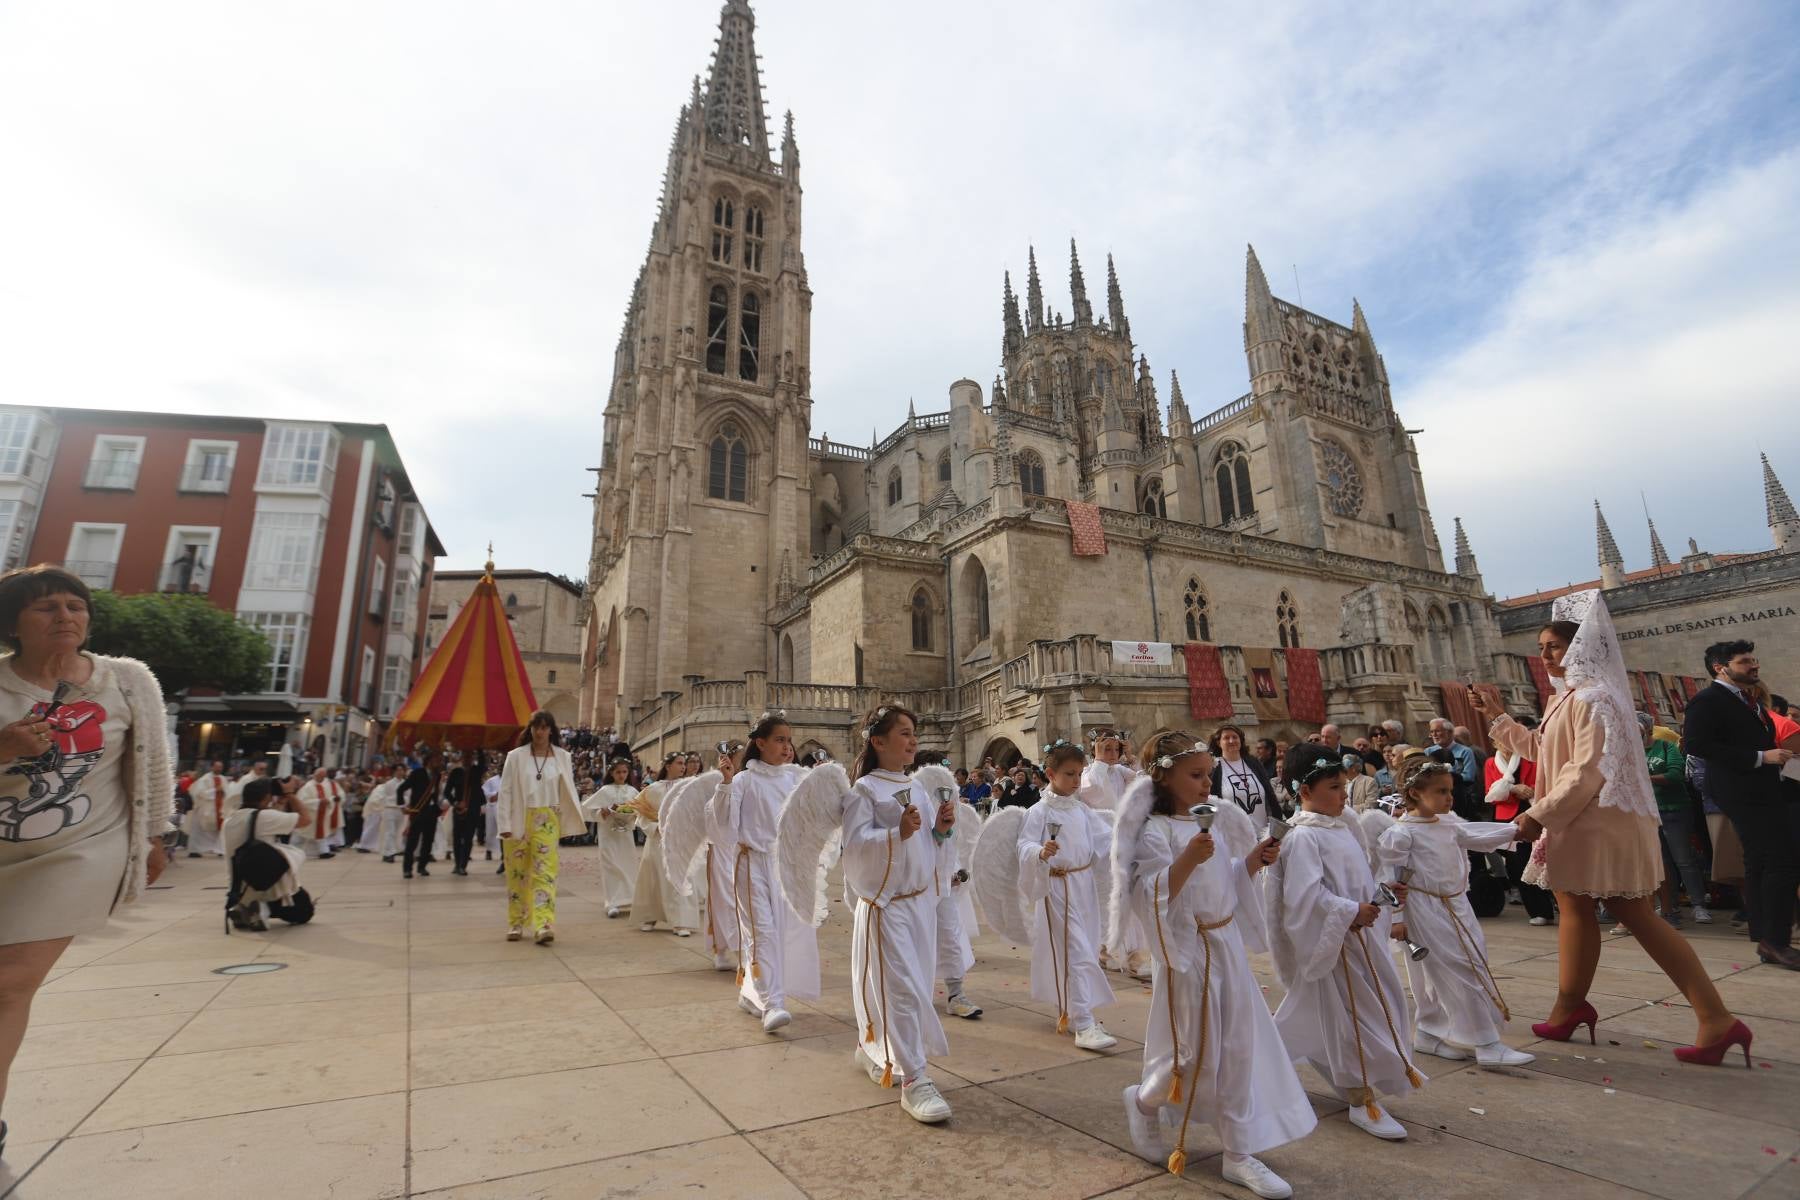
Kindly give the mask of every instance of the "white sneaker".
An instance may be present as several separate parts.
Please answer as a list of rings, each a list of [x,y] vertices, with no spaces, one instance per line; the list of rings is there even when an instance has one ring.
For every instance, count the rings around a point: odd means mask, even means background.
[[[1126,973],[1133,978],[1146,982],[1152,978],[1151,957],[1148,953],[1140,952],[1135,952],[1127,955]]]
[[[1124,1089],[1123,1098],[1129,1133],[1134,1150],[1141,1157],[1150,1162],[1162,1165],[1168,1156],[1168,1152],[1150,1115],[1143,1112],[1138,1105],[1139,1085],[1133,1084]]]
[[[1405,1140],[1408,1132],[1391,1114],[1377,1106],[1378,1119],[1370,1119],[1365,1110],[1365,1106],[1360,1104],[1351,1104],[1348,1111],[1349,1120],[1353,1125],[1378,1138],[1391,1141]]]
[[[693,936],[693,930],[684,928],[678,928],[674,930],[674,935],[679,938],[687,938]]]
[[[508,929],[506,936],[506,940],[510,942],[521,941],[523,934],[522,926],[513,926]]]
[[[868,1075],[871,1081],[879,1085],[884,1072],[883,1065],[875,1062],[860,1043],[855,1049],[854,1056],[855,1064]],[[895,1075],[896,1080],[901,1076],[897,1069]]]
[[[1713,918],[1708,907],[1697,904],[1692,907],[1692,918],[1696,924],[1713,924]]]
[[[1534,916],[1529,919],[1528,923],[1530,926],[1539,927],[1547,926],[1551,924],[1550,919],[1542,916]]]
[[[1499,1041],[1475,1048],[1475,1056],[1477,1063],[1482,1066],[1522,1066],[1535,1061],[1535,1056],[1529,1053],[1514,1049]]]
[[[609,918],[616,918],[620,916],[622,910],[616,906],[609,906],[606,910],[606,916]]]
[[[760,1018],[762,1015],[762,1010],[752,1001],[747,997],[740,994],[738,1001],[738,1005],[741,1011]]]
[[[535,937],[536,944],[541,945],[550,945],[554,940],[555,934],[551,928],[546,927],[538,931]]]
[[[1227,1181],[1244,1187],[1265,1200],[1287,1200],[1293,1195],[1292,1186],[1252,1155],[1235,1161],[1227,1155],[1222,1161],[1221,1168],[1222,1177]]]
[[[1439,1038],[1423,1031],[1417,1031],[1414,1036],[1413,1047],[1416,1052],[1430,1055],[1452,1061],[1468,1060],[1469,1056],[1467,1052],[1446,1042]]]
[[[946,1005],[946,1010],[950,1015],[966,1019],[973,1019],[981,1016],[983,1012],[982,1008],[971,1001],[962,992],[947,998]]]
[[[764,1033],[772,1033],[790,1024],[792,1020],[791,1014],[785,1009],[778,1007],[772,1007],[763,1014],[762,1025]]]
[[[1117,1039],[1108,1033],[1101,1024],[1097,1022],[1084,1029],[1077,1031],[1074,1038],[1076,1046],[1085,1050],[1102,1051],[1109,1049],[1117,1044]]]
[[[652,921],[640,924],[639,930],[643,932],[653,932],[656,928],[656,923]]]
[[[932,1124],[947,1121],[951,1116],[951,1108],[930,1079],[924,1076],[905,1084],[901,1090],[901,1106],[906,1113],[921,1123]]]
[[[736,962],[729,953],[721,952],[713,954],[713,964],[716,971],[729,972],[736,969]]]

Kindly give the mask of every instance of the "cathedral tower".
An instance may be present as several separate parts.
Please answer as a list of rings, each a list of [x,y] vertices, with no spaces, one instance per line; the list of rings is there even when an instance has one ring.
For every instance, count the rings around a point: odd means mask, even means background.
[[[615,719],[615,704],[636,705],[685,688],[683,676],[731,677],[767,667],[770,656],[767,616],[780,576],[807,562],[810,292],[802,252],[800,159],[790,112],[776,153],[772,148],[755,43],[755,16],[747,0],[727,0],[722,9],[710,70],[704,82],[697,77],[676,122],[648,251],[627,305],[605,409],[602,460],[594,501],[585,718],[603,726]]]

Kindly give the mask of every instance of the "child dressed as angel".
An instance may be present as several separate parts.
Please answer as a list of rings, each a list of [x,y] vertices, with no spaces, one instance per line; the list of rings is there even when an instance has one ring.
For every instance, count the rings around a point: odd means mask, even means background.
[[[1173,732],[1155,740],[1147,754],[1148,774],[1132,786],[1121,805],[1113,849],[1114,919],[1129,906],[1149,929],[1155,964],[1141,1080],[1124,1090],[1124,1105],[1134,1149],[1179,1175],[1186,1166],[1186,1130],[1193,1120],[1213,1126],[1223,1144],[1222,1176],[1264,1198],[1291,1197],[1291,1187],[1254,1155],[1306,1136],[1317,1123],[1245,953],[1266,950],[1259,872],[1278,857],[1279,843],[1272,838],[1259,839],[1239,806],[1209,797],[1214,762],[1204,743],[1193,736]],[[1177,1129],[1173,1154],[1157,1125]]]

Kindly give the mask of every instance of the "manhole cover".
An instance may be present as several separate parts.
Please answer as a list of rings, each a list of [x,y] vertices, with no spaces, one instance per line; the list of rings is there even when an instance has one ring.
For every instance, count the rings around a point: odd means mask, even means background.
[[[214,969],[212,973],[231,976],[262,974],[285,969],[288,964],[272,962],[257,962],[253,963],[237,964]]]

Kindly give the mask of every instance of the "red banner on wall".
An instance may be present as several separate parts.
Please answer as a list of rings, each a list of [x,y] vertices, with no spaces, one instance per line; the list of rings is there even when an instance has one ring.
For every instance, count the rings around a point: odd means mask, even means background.
[[[1287,669],[1288,705],[1292,719],[1323,724],[1326,719],[1318,650],[1295,647],[1285,651]]]
[[[1234,711],[1228,683],[1225,676],[1218,648],[1214,645],[1202,643],[1188,643],[1183,647],[1188,683],[1190,715],[1197,720],[1230,718]]]
[[[1107,546],[1098,507],[1094,504],[1072,500],[1065,501],[1069,520],[1072,540],[1072,553],[1076,556],[1103,556],[1107,554]]]

